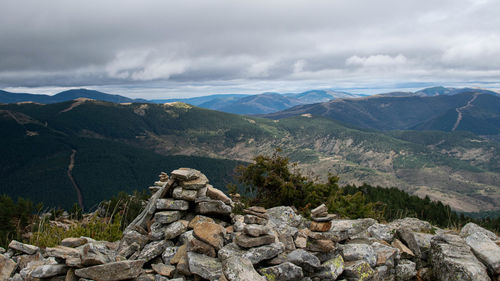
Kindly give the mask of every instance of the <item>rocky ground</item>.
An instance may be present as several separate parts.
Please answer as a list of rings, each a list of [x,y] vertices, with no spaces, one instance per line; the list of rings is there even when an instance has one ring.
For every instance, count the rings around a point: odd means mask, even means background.
[[[154,193],[142,213],[127,227],[121,240],[114,242],[97,241],[84,237],[64,239],[59,247],[43,248],[12,241],[7,250],[0,248],[0,280],[16,281],[21,280],[133,280],[137,281],[190,280],[265,281],[298,280],[500,280],[500,239],[493,233],[471,223],[463,227],[460,232],[438,229],[427,222],[412,218],[406,218],[383,225],[372,219],[345,220],[328,213],[324,204],[312,210],[312,220],[304,219],[291,207],[277,207],[269,209],[251,207],[244,210],[242,215],[231,212],[236,203],[219,190],[208,184],[208,179],[198,171],[190,169],[180,169],[172,172],[170,176],[163,173],[151,189]]]

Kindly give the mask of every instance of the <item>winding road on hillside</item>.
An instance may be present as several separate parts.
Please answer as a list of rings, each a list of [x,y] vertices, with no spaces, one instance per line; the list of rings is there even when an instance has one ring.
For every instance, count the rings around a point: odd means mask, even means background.
[[[473,103],[476,99],[478,95],[478,93],[475,93],[473,97],[468,102],[466,105],[458,108],[456,108],[456,110],[458,114],[457,119],[451,131],[455,131],[459,125],[461,121],[463,116],[462,111],[472,106],[472,101]]]
[[[83,197],[80,189],[73,177],[72,175],[72,171],[74,167],[75,159],[75,158],[77,151],[74,149],[72,149],[72,153],[70,157],[70,162],[68,166],[67,174],[75,189],[77,194],[78,199],[78,203],[81,209],[84,210]]]

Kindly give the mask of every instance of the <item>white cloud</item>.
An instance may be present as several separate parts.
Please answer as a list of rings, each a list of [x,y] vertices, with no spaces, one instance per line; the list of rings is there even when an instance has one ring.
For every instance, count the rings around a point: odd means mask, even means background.
[[[407,59],[404,55],[400,54],[395,56],[385,55],[377,54],[379,55],[373,55],[362,57],[355,55],[348,58],[345,63],[349,66],[375,67],[379,67],[394,66],[403,65],[407,63]]]

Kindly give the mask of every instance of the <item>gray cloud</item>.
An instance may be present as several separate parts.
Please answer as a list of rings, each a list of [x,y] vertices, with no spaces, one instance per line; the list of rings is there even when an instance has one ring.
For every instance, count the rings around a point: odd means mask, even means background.
[[[492,0],[399,1],[395,0],[366,1],[356,0],[286,0],[266,1],[220,0],[208,1],[196,0],[174,1],[133,0],[105,1],[28,0],[22,1],[5,0],[0,3],[3,14],[0,18],[0,87],[80,86],[85,85],[104,86],[109,85],[120,86],[143,85],[153,82],[163,85],[167,92],[169,88],[185,89],[186,85],[241,85],[236,88],[256,89],[258,85],[309,85],[327,85],[332,86],[362,83],[388,83],[444,81],[497,81],[500,70],[500,17],[500,6]]]

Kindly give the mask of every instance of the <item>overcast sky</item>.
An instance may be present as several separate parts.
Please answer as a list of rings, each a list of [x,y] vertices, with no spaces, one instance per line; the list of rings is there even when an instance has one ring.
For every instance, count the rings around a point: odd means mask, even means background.
[[[297,91],[314,88],[380,88],[417,87],[435,84],[451,84],[498,85],[500,74],[500,6],[497,0],[363,0],[277,0],[229,0],[225,1],[195,0],[168,1],[134,0],[105,1],[101,0],[1,0],[0,5],[0,88],[16,91],[47,92],[74,87],[87,87],[144,98],[201,95],[215,93],[256,93],[266,91]]]

